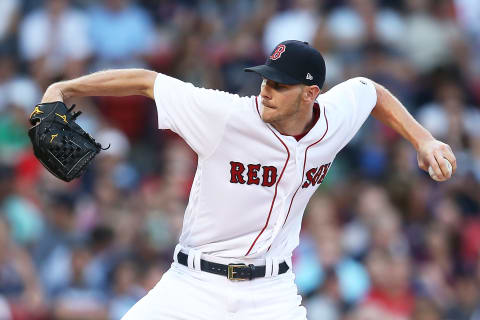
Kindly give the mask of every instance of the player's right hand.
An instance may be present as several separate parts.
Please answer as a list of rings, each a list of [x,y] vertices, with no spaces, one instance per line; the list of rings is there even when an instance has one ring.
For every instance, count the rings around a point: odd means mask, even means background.
[[[423,170],[427,172],[429,167],[431,166],[436,176],[441,178],[442,181],[447,180],[451,178],[455,172],[457,167],[455,155],[449,145],[435,139],[421,143],[417,151],[417,159],[419,167]],[[452,169],[451,174],[444,159],[451,163]]]

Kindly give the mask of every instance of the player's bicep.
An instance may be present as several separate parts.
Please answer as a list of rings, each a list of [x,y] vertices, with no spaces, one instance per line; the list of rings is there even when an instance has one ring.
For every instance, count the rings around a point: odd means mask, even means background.
[[[372,112],[377,102],[377,95],[375,83],[371,80],[362,77],[358,77],[349,80],[349,89],[351,93],[351,102],[347,128],[348,130],[344,145],[350,141],[356,134]]]
[[[222,137],[226,122],[234,107],[243,99],[235,95],[215,90],[199,88],[174,78],[159,74],[155,82],[154,95],[157,107],[158,125],[159,129],[169,129],[180,135],[192,148],[198,155],[208,155],[216,146]]]
[[[376,104],[377,98],[376,88],[373,81],[366,78],[358,77],[344,82],[336,86],[326,93],[328,101],[330,102],[336,115],[339,126],[338,137],[339,135],[339,150],[343,148],[354,136],[368,117]]]
[[[141,70],[144,71],[142,75],[140,75],[139,80],[140,89],[143,95],[149,98],[154,99],[154,91],[155,81],[158,74],[158,73],[153,71],[147,70]]]

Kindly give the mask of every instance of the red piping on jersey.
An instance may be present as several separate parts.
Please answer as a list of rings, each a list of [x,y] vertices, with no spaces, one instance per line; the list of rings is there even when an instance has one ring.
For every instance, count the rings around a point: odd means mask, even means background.
[[[245,255],[246,256],[250,253],[256,242],[264,231],[265,231],[268,225],[276,198],[277,194],[278,185],[282,178],[290,157],[290,153],[288,148],[285,143],[281,140],[275,132],[269,127],[269,128],[272,132],[283,145],[285,148],[287,152],[287,158],[284,165],[278,180],[275,186],[274,196],[273,197],[271,205],[265,225],[261,231],[257,236],[251,245],[249,249]],[[256,105],[257,111],[260,117],[260,115],[258,105],[258,98],[256,98],[255,103],[256,101]]]
[[[303,169],[302,176],[302,180],[300,185],[295,192],[291,200],[291,202],[288,210],[287,215],[283,224],[282,227],[282,229],[286,222],[295,197],[298,191],[302,185],[303,183],[303,178],[305,173],[305,169],[307,156],[307,152],[309,148],[323,140],[323,139],[328,131],[328,120],[326,116],[325,105],[324,107],[324,115],[326,123],[326,130],[322,137],[317,141],[310,145],[305,149],[305,153]]]

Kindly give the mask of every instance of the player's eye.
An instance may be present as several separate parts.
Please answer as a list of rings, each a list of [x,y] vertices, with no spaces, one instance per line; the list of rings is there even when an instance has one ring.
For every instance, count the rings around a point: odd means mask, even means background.
[[[275,90],[278,91],[284,90],[288,88],[288,86],[284,84],[279,83],[272,80],[264,79],[262,83],[262,86],[266,85]]]
[[[275,89],[275,90],[279,90],[280,89],[285,88],[285,86],[277,82],[273,81],[271,81],[271,87]]]
[[[277,83],[275,89],[279,91],[281,91],[289,89],[289,86],[284,84]]]

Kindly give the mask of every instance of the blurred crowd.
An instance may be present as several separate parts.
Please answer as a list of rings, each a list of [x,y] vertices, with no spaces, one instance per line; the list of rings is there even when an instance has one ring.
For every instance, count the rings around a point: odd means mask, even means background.
[[[415,150],[392,130],[370,118],[352,142],[343,150],[306,210],[300,245],[294,253],[296,280],[310,319],[335,320],[480,320],[480,95],[480,2],[476,0],[142,0],[0,0],[0,319],[118,319],[158,281],[171,262],[173,250],[178,238],[196,163],[195,155],[174,133],[157,130],[154,102],[140,97],[112,98],[84,98],[67,102],[80,104],[83,113],[78,122],[101,143],[112,147],[98,156],[82,178],[66,184],[53,177],[35,160],[27,135],[29,115],[50,83],[109,68],[149,68],[200,86],[247,95],[258,95],[260,79],[243,71],[244,67],[261,64],[277,43],[291,38],[309,42],[323,53],[327,67],[326,90],[348,78],[361,75],[373,79],[391,90],[417,119],[439,139],[450,144],[457,157],[458,169],[454,178],[444,183],[436,183],[417,167]]]

